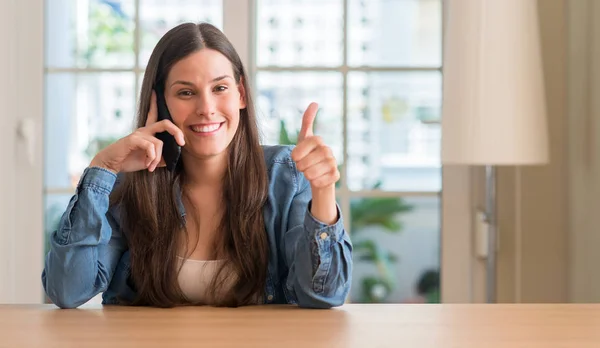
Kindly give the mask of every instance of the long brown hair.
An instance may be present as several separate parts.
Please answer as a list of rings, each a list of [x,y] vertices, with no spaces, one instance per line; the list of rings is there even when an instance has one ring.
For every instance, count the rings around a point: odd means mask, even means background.
[[[185,23],[173,28],[162,37],[154,49],[146,69],[142,85],[136,127],[143,127],[146,123],[153,88],[163,86],[170,70],[175,63],[192,53],[204,48],[216,50],[228,58],[232,65],[236,82],[244,87],[246,106],[240,113],[239,126],[228,148],[228,166],[223,182],[223,195],[224,211],[215,243],[215,250],[222,250],[227,258],[227,271],[235,275],[235,283],[231,290],[222,290],[224,266],[211,283],[210,290],[218,305],[231,306],[250,304],[262,296],[266,280],[268,263],[268,246],[262,210],[267,196],[267,176],[263,153],[259,143],[259,134],[246,72],[236,51],[223,33],[210,24]],[[130,278],[139,297],[130,304],[169,307],[187,303],[177,282],[179,263],[177,257],[182,235],[186,233],[184,220],[178,210],[177,201],[185,180],[183,173],[184,164],[180,163],[173,173],[161,167],[153,173],[144,170],[126,174],[122,184],[112,197],[112,203],[121,205],[122,226],[129,245],[131,264]]]

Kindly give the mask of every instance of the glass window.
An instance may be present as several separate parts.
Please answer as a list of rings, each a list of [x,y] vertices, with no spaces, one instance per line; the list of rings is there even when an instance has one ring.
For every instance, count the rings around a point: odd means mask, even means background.
[[[328,0],[324,1],[312,0],[257,0],[256,33],[257,37],[256,58],[258,66],[340,66],[343,62],[343,0]]]
[[[294,144],[303,111],[313,100],[321,105],[316,129],[333,149],[341,167],[342,177],[337,186],[337,196],[345,218],[346,226],[355,244],[355,270],[350,302],[439,302],[440,202],[438,196],[442,188],[440,153],[441,149],[440,114],[442,96],[441,65],[441,0],[327,0],[257,0],[257,38],[255,47],[257,103],[265,143]]]
[[[351,203],[351,218],[354,265],[354,270],[351,297],[352,302],[405,303],[439,302],[440,226],[440,201],[438,197],[380,197],[354,198]]]
[[[380,189],[390,191],[429,191],[436,192],[441,190],[440,149],[441,74],[437,71],[429,72],[350,72],[348,76],[348,118],[348,185],[351,190],[373,189],[376,185]]]
[[[207,22],[212,24],[221,29],[223,25],[223,5],[221,0],[139,0],[140,6],[140,46],[139,65],[145,67],[153,49],[160,38],[170,29],[182,22]]]
[[[45,167],[45,186],[53,188],[61,187],[66,188],[74,187],[77,183],[80,175],[89,164],[94,155],[102,148],[132,131],[135,112],[135,74],[131,72],[108,72],[90,73],[84,72],[70,73],[48,73],[46,77],[46,86],[45,157],[47,165]]]
[[[370,66],[439,67],[441,63],[441,0],[348,0],[348,64],[354,66]]]
[[[49,0],[45,7],[46,15],[46,28],[45,32],[46,44],[45,60],[47,67],[56,68],[83,68],[87,67],[104,68],[133,68],[135,55],[134,46],[135,13],[134,0],[109,1],[105,0],[83,0],[79,1],[67,0]]]

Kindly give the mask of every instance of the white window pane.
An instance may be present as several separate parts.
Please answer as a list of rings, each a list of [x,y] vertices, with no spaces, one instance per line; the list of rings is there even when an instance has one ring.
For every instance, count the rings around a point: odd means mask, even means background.
[[[349,13],[348,20],[348,57],[349,65],[394,66],[433,66],[437,67],[441,65],[441,0],[348,0]]]
[[[45,126],[45,187],[70,187],[76,184],[82,171],[86,168],[97,151],[117,139],[131,132],[133,128],[135,112],[135,78],[133,73],[91,73],[83,74],[58,73],[46,75]]]
[[[359,72],[350,72],[348,78],[348,181],[350,190],[360,190],[378,188],[393,191],[437,191],[441,190],[440,141],[441,137],[439,120],[441,104],[441,74],[437,72],[375,72],[371,73]]]
[[[167,31],[184,22],[208,22],[223,30],[223,0],[140,0],[140,21],[141,43],[140,58],[139,65],[143,67],[147,64],[149,58],[154,47],[159,40]]]
[[[46,66],[56,68],[90,67],[111,68],[130,68],[134,66],[134,41],[135,13],[133,0],[85,0],[81,1],[67,0],[49,0],[45,8],[46,29],[45,34],[45,58]]]
[[[256,59],[258,66],[338,66],[342,64],[343,56],[343,0],[257,0],[257,36]]]
[[[354,247],[354,268],[351,301],[356,303],[440,303],[440,283],[439,279],[440,259],[440,197],[415,197],[405,198],[399,197],[391,198],[358,198],[351,201],[350,224]]]
[[[288,144],[282,136],[282,127],[283,125],[292,143],[296,143],[297,135],[301,127],[303,113],[311,102],[317,102],[319,106],[319,111],[315,120],[314,128],[315,134],[322,136],[333,151],[338,163],[342,163],[342,106],[343,101],[342,84],[342,74],[334,72],[283,72],[279,73],[267,72],[259,72],[257,76],[257,84],[258,88],[256,105],[264,144]]]

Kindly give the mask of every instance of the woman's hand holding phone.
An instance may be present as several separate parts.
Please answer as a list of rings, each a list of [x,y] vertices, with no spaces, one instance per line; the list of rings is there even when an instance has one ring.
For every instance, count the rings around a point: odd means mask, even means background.
[[[153,91],[150,109],[145,126],[138,129],[127,136],[122,138],[100,151],[93,159],[90,165],[107,169],[114,173],[123,172],[131,172],[146,169],[152,172],[158,167],[166,166],[162,156],[163,142],[154,136],[155,134],[166,131],[175,137],[177,144],[184,147],[185,142],[183,132],[174,124],[168,120],[157,121],[158,117],[156,95]]]

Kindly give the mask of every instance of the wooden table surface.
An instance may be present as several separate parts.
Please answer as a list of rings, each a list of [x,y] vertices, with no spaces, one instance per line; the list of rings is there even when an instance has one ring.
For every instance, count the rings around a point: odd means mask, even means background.
[[[600,304],[562,304],[532,305],[528,304],[404,305],[366,305],[351,304],[329,310],[310,310],[289,306],[262,306],[235,308],[189,307],[170,309],[107,306],[88,307],[63,311],[51,305],[0,305],[0,347],[179,347],[374,347],[537,347],[541,348],[568,347],[600,347]]]

